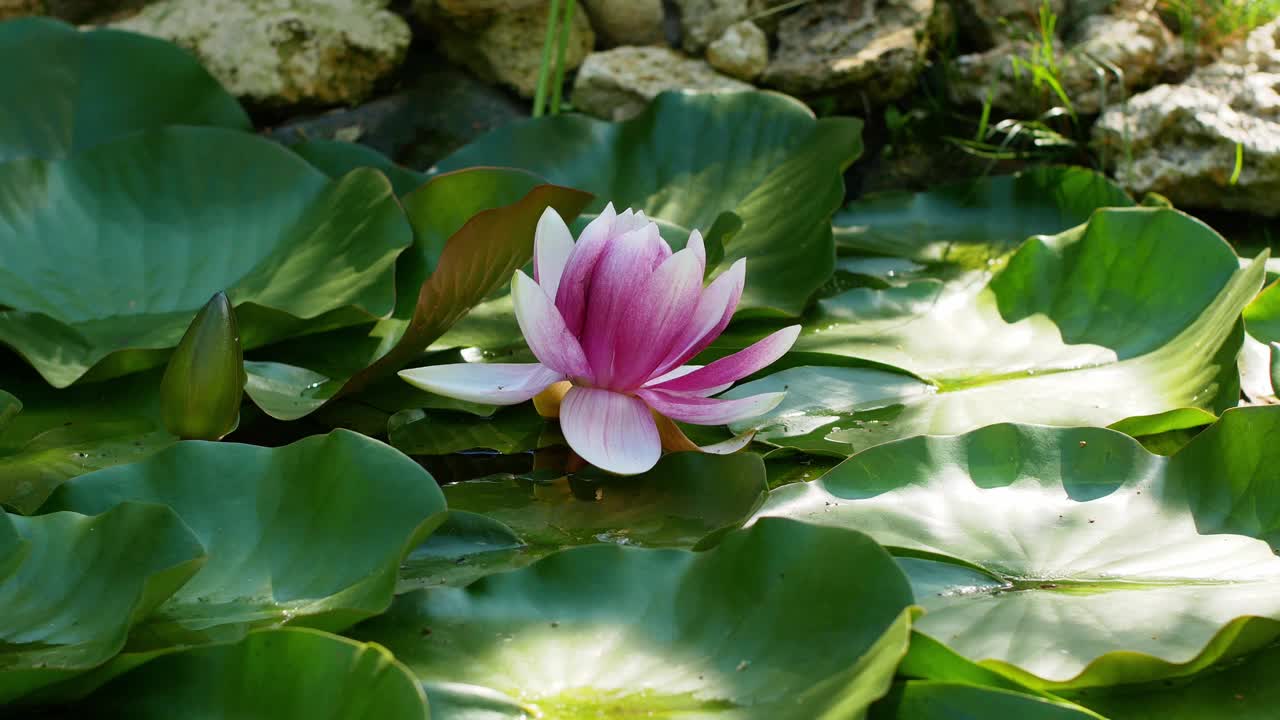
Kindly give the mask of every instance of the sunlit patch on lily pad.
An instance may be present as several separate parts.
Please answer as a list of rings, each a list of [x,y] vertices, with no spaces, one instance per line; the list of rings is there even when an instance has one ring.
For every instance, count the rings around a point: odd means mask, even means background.
[[[868,705],[885,692],[909,639],[911,594],[901,573],[885,551],[858,532],[769,519],[746,531],[729,534],[714,550],[698,552],[598,545],[562,551],[521,570],[489,576],[465,588],[438,588],[401,595],[388,613],[353,629],[352,636],[385,645],[420,678],[433,702],[433,715],[448,720],[487,710],[493,718],[552,717],[568,719],[612,714],[731,718],[821,717],[838,709],[842,717],[860,717]],[[808,560],[815,556],[851,572],[834,573]]]
[[[1170,459],[1150,454],[1125,435],[1103,429],[1058,429],[999,424],[956,437],[918,437],[878,446],[852,457],[815,482],[776,489],[756,517],[784,516],[827,525],[858,528],[907,557],[900,559],[926,612],[916,628],[971,658],[1035,686],[1090,686],[1143,681],[1188,673],[1280,635],[1280,561],[1270,549],[1271,521],[1280,511],[1259,471],[1275,461],[1275,452],[1258,442],[1280,421],[1280,408],[1228,411],[1222,420]]]

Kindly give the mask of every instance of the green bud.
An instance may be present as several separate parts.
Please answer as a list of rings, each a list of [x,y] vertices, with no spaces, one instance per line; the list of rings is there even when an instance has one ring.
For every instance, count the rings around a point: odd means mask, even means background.
[[[225,293],[219,291],[197,314],[171,357],[161,383],[161,412],[164,425],[169,432],[184,439],[216,440],[230,432],[237,422],[246,377],[243,368],[243,353],[234,311]]]

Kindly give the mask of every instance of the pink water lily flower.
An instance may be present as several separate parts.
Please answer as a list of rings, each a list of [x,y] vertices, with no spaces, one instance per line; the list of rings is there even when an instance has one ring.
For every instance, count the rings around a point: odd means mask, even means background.
[[[700,232],[693,230],[684,249],[673,253],[643,212],[618,212],[610,205],[583,230],[576,244],[566,224],[552,208],[543,213],[535,233],[534,280],[521,271],[514,273],[511,292],[518,324],[537,363],[452,364],[404,370],[399,374],[411,384],[437,394],[480,403],[507,405],[535,399],[541,413],[554,413],[557,403],[562,432],[571,448],[587,462],[616,474],[644,473],[657,463],[663,447],[686,450],[693,447],[671,420],[701,425],[722,425],[761,415],[779,405],[784,393],[766,393],[733,400],[711,398],[736,381],[771,364],[789,350],[799,334],[799,325],[782,329],[739,352],[703,366],[685,365],[725,330],[740,299],[745,281],[745,261],[741,258],[704,288],[705,250]],[[719,451],[735,449],[749,442],[749,437]]]

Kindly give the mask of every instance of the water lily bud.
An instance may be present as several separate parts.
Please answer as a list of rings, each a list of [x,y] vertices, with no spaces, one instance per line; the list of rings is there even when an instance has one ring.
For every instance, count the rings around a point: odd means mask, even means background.
[[[236,424],[246,378],[243,367],[243,354],[234,311],[225,293],[219,291],[197,314],[171,357],[161,383],[161,411],[163,423],[169,432],[184,439],[216,440],[230,432]]]

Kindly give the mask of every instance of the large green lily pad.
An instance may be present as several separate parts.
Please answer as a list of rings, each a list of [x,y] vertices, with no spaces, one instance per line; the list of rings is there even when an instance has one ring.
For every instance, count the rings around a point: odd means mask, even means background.
[[[402,199],[414,236],[413,248],[402,256],[395,271],[398,291],[393,314],[366,333],[350,331],[307,338],[272,349],[270,355],[245,365],[249,376],[246,392],[269,416],[291,421],[309,414],[336,397],[357,392],[407,364],[488,295],[509,282],[514,271],[532,259],[534,231],[542,211],[551,206],[565,219],[575,218],[590,198],[585,192],[546,184],[527,172],[497,168],[480,168],[438,176]]]
[[[335,631],[385,609],[392,597],[401,558],[444,520],[445,500],[431,477],[414,462],[388,446],[356,433],[339,430],[324,436],[313,436],[278,449],[228,443],[185,441],[142,462],[106,469],[76,478],[57,489],[45,508],[93,513],[127,501],[157,502],[172,507],[206,547],[210,559],[202,570],[154,613],[135,640],[134,649],[234,638],[251,628],[279,624],[297,624]]]
[[[159,39],[112,29],[93,29],[82,32],[67,24],[47,18],[23,18],[0,24],[0,106],[6,109],[0,117],[0,162],[21,158],[60,159],[138,130],[174,125],[218,126],[248,131],[252,126],[243,109],[187,51]]]
[[[841,253],[870,254],[909,259],[941,269],[964,270],[986,270],[1032,235],[1059,233],[1086,222],[1097,208],[1132,206],[1132,200],[1106,176],[1080,167],[1038,166],[1016,174],[986,177],[942,185],[923,193],[883,192],[857,199],[833,217],[836,246]]]
[[[174,444],[179,439],[164,430],[159,409],[160,368],[104,382],[83,384],[60,390],[50,387],[29,367],[8,369],[0,378],[1,383],[22,401],[22,410],[6,424],[0,423],[0,504],[26,514],[34,512],[58,485],[70,478],[110,466],[138,461]]]
[[[1280,669],[1280,648],[1273,647],[1178,683],[1162,682],[1117,689],[1111,692],[1099,691],[1073,693],[1074,699],[1114,720],[1269,720],[1274,717],[1280,698],[1280,689],[1275,682],[1276,674]]]
[[[850,458],[817,481],[774,490],[758,517],[784,516],[827,525],[858,528],[907,556],[900,560],[926,613],[916,628],[970,658],[1033,687],[1094,686],[1147,681],[1194,672],[1215,661],[1274,639],[1280,628],[1280,559],[1271,551],[1280,514],[1266,468],[1274,467],[1278,452],[1268,435],[1280,426],[1280,408],[1233,410],[1171,459],[1150,454],[1125,435],[1101,428],[1061,429],[999,424],[956,437],[917,437],[875,447]]]
[[[908,681],[894,687],[888,695],[874,706],[870,717],[874,720],[942,720],[998,718],[1017,718],[1021,720],[1106,720],[1090,710],[1064,701],[1020,693],[1006,689],[943,682],[921,681]]]
[[[795,347],[815,366],[789,369],[729,391],[728,398],[787,388],[788,398],[767,416],[735,429],[760,428],[759,440],[810,451],[847,454],[885,441],[926,433],[958,433],[1000,420],[1058,425],[1108,425],[1133,416],[1156,416],[1125,429],[1136,433],[1170,429],[1163,413],[1194,407],[1216,413],[1236,404],[1240,386],[1235,360],[1242,341],[1238,315],[1263,282],[1263,257],[1241,269],[1228,245],[1208,227],[1186,215],[1168,209],[1099,209],[1088,224],[1054,236],[1030,238],[988,283],[973,272],[947,282],[929,278],[883,289],[858,288],[822,301]],[[826,354],[896,366],[910,375],[871,369],[819,365]]]
[[[880,547],[858,532],[774,520],[728,536],[717,548],[706,552],[597,545],[566,550],[521,570],[489,576],[465,588],[436,588],[399,596],[391,611],[352,630],[353,636],[385,645],[419,677],[431,698],[433,718],[519,718],[539,715],[567,720],[611,716],[702,718],[863,717],[867,706],[885,692],[909,639],[911,595],[899,570]],[[831,573],[829,567],[849,568],[849,572]]]
[[[521,567],[561,548],[598,543],[648,547],[691,547],[712,532],[739,525],[761,504],[767,491],[763,461],[755,454],[715,455],[684,451],[664,456],[652,470],[638,476],[589,478],[574,476],[539,481],[506,474],[445,485],[444,492],[453,516],[439,537],[434,536],[411,554],[402,573],[402,588],[457,584],[500,570]]]
[[[57,161],[21,160],[0,165],[0,194],[8,199],[0,209],[0,307],[0,340],[22,354],[51,384],[62,388],[91,372],[100,379],[159,365],[212,293],[226,289],[237,309],[244,347],[251,348],[290,335],[369,320],[392,312],[395,258],[411,243],[412,234],[386,177],[366,168],[333,182],[285,148],[248,134],[217,128],[175,127],[137,133]]]
[[[0,703],[9,702],[39,688],[76,675],[103,663],[122,650],[130,627],[140,621],[196,573],[206,558],[199,542],[170,509],[155,505],[124,503],[94,517],[62,512],[27,518],[0,513],[0,635]]]
[[[428,717],[426,698],[411,673],[385,649],[307,628],[282,628],[254,631],[238,643],[193,649],[160,656],[123,675],[86,700],[80,709],[86,716],[166,720],[177,715],[204,720],[227,718],[274,720],[423,720]]]
[[[499,128],[438,163],[439,171],[487,165],[522,167],[557,183],[594,192],[597,200],[588,210],[596,213],[611,201],[620,209],[629,206],[671,224],[677,236],[696,228],[707,234],[722,213],[734,212],[744,225],[726,246],[720,267],[726,268],[738,258],[748,258],[747,281],[740,308],[757,313],[797,315],[832,272],[834,256],[829,219],[843,198],[842,171],[861,153],[861,122],[848,118],[816,119],[804,105],[783,95],[757,92],[701,94],[672,92],[659,95],[641,115],[621,123],[609,123],[574,114],[543,118]]]

